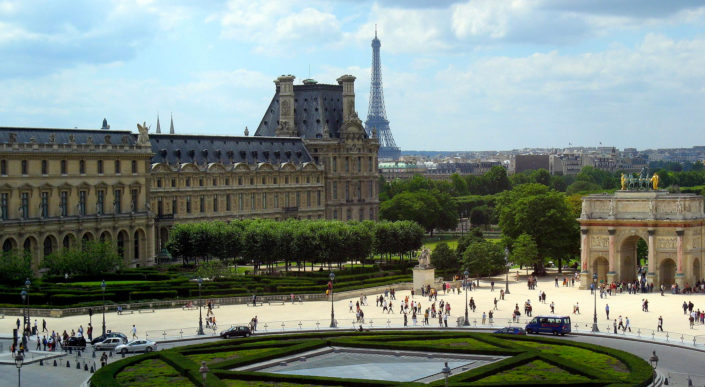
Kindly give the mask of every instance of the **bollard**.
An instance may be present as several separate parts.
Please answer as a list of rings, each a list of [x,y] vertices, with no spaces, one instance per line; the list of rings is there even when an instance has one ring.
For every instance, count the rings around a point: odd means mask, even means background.
[[[57,362],[58,361],[54,360],[53,365],[55,367],[57,367]]]
[[[389,320],[388,318],[387,323],[388,328],[389,328],[391,323],[390,318]]]
[[[113,352],[111,350],[109,353],[109,357],[112,357],[113,356]]]
[[[97,351],[93,350],[92,357],[95,358],[96,358],[96,352]]]
[[[125,352],[122,352],[121,354],[122,358],[125,358],[126,355]]]
[[[79,370],[81,369],[80,364],[81,363],[77,361],[76,364],[76,369],[80,369]]]
[[[67,359],[66,366],[66,368],[70,368],[70,363]]]
[[[90,368],[90,372],[91,374],[95,372],[94,368],[92,365]]]
[[[43,361],[41,358],[39,364],[41,366],[43,366]]]
[[[77,352],[77,357],[81,357],[81,352],[79,349]]]
[[[87,371],[88,371],[88,367],[87,363],[84,363],[84,370]]]

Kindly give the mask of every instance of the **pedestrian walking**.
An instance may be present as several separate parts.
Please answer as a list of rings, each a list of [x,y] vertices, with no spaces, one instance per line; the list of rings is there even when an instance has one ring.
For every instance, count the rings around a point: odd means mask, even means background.
[[[606,319],[609,320],[609,315],[610,309],[608,304],[607,303],[605,307]]]
[[[657,331],[659,331],[663,332],[663,321],[662,316],[659,316],[658,321]]]
[[[630,332],[631,332],[630,323],[629,317],[625,316],[625,326],[623,331],[626,332],[628,330]]]
[[[132,337],[133,339],[137,339],[138,338],[137,335],[137,330],[135,325],[133,323],[132,332]]]
[[[554,314],[555,312],[555,306],[553,300],[550,305],[551,314]]]
[[[487,313],[483,312],[482,317],[482,325],[485,325],[486,321],[486,314]]]
[[[617,320],[615,319],[613,323],[614,333],[615,334],[619,333],[617,331],[618,328],[617,321]]]
[[[48,331],[46,325],[46,321],[44,318],[42,321],[42,333],[47,332],[48,334]]]

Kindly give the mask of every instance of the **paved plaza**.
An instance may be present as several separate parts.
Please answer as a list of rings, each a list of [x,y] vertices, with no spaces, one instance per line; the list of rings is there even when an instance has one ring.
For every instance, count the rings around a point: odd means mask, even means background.
[[[658,317],[663,316],[663,327],[672,337],[676,334],[698,337],[699,342],[705,342],[705,325],[696,324],[692,329],[682,307],[683,302],[693,301],[696,309],[705,309],[705,298],[702,294],[680,295],[652,293],[631,295],[624,293],[601,299],[597,296],[597,312],[599,328],[603,332],[612,327],[612,320],[620,316],[629,318],[633,332],[640,330],[645,335],[656,330]],[[555,303],[555,314],[571,316],[574,327],[577,322],[582,330],[592,325],[594,297],[589,290],[579,290],[579,282],[571,287],[564,287],[560,276],[559,287],[555,287],[553,275],[539,280],[537,288],[529,291],[523,277],[517,282],[510,278],[510,294],[505,296],[505,301],[498,301],[494,316],[494,326],[502,326],[511,321],[512,313],[517,303],[522,314],[522,322],[529,317],[523,315],[523,306],[527,299],[531,301],[534,316],[550,313],[550,302]],[[326,329],[330,326],[331,303],[327,301],[311,301],[302,303],[266,304],[254,307],[250,305],[223,305],[214,309],[218,330],[237,324],[247,324],[256,315],[259,321],[258,330],[271,332],[304,329]],[[155,313],[117,315],[116,311],[105,314],[107,329],[122,332],[131,337],[131,328],[135,323],[138,338],[160,339],[195,335],[198,324],[199,310],[157,309]],[[392,300],[393,313],[382,313],[382,307],[375,307],[375,298],[378,294],[367,296],[367,306],[361,306],[365,316],[365,327],[379,327],[403,325],[403,315],[399,313],[400,303],[411,291],[396,291],[396,300]],[[468,313],[471,324],[481,325],[481,315],[493,309],[494,298],[500,299],[500,289],[505,288],[504,279],[496,278],[495,290],[491,292],[489,281],[481,281],[479,289],[468,292],[467,297],[472,297],[477,305],[477,311]],[[86,328],[90,318],[85,315],[60,318],[46,318],[49,331],[77,330],[80,325]],[[351,328],[355,319],[355,313],[349,311],[349,301],[356,303],[360,298],[336,298],[334,303],[336,319],[340,328]],[[451,304],[451,316],[448,321],[448,326],[456,326],[456,318],[464,315],[465,294],[445,293],[441,291],[437,298]],[[10,334],[16,323],[17,316],[5,316],[0,322],[0,330],[5,336]],[[99,335],[101,330],[101,313],[93,315],[94,335]],[[428,299],[416,295],[413,299],[421,304],[422,310],[430,306]],[[540,290],[547,294],[546,303],[539,303],[538,298]],[[642,312],[642,299],[649,300],[649,312]],[[610,322],[605,318],[605,304],[610,306]],[[580,314],[573,314],[575,304],[579,305]],[[430,321],[432,326],[438,326],[438,319]],[[41,317],[38,322],[41,329]],[[419,325],[422,319],[419,315]]]

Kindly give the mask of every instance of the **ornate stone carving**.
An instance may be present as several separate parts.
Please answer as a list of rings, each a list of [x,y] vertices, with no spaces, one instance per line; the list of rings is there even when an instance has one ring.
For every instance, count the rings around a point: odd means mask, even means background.
[[[591,247],[596,248],[607,248],[609,245],[609,238],[605,236],[592,236],[591,241]]]
[[[615,210],[616,204],[615,206],[615,201],[613,198],[609,203],[609,216],[614,216],[615,214]]]
[[[281,102],[281,114],[282,116],[286,116],[291,115],[291,109],[290,102],[286,99]]]
[[[92,136],[88,136],[87,139],[87,141],[86,141],[88,145],[93,145],[93,138]]]
[[[75,136],[74,134],[70,134],[69,137],[69,142],[70,144],[74,144],[75,142]]]
[[[111,136],[109,135],[105,135],[104,138],[104,142],[106,145],[110,145],[111,143]]]
[[[53,133],[52,132],[49,136],[49,143],[54,144],[56,139],[56,135]]]
[[[676,237],[657,237],[656,240],[656,247],[659,249],[675,249],[676,247],[677,242]]]
[[[149,127],[145,124],[147,123],[145,121],[141,126],[138,122],[137,126],[139,133],[138,137],[137,142],[138,145],[147,146],[151,146],[151,145],[148,134]]]
[[[10,144],[14,144],[16,142],[17,138],[17,134],[15,133],[9,133],[9,142]]]
[[[424,269],[428,268],[431,266],[430,261],[430,249],[426,248],[424,248],[421,253],[418,259],[418,267]]]

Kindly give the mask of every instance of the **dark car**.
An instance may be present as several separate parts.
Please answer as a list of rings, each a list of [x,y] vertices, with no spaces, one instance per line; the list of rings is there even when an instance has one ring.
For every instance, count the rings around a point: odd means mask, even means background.
[[[64,347],[77,349],[75,348],[84,349],[85,349],[86,345],[86,341],[84,337],[79,337],[73,336],[75,337],[70,337],[65,341],[64,346]]]
[[[502,334],[521,335],[526,335],[526,331],[522,328],[516,327],[506,327],[498,330],[493,333],[498,334]]]
[[[127,339],[126,335],[123,334],[118,332],[107,332],[106,334],[96,337],[91,340],[91,344],[94,345],[103,341],[107,339],[108,338],[117,337],[121,338],[123,343],[127,343]]]
[[[228,338],[240,336],[243,337],[248,337],[252,334],[250,328],[247,326],[234,326],[230,328],[221,332],[220,336],[227,339]]]

